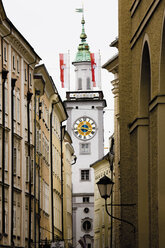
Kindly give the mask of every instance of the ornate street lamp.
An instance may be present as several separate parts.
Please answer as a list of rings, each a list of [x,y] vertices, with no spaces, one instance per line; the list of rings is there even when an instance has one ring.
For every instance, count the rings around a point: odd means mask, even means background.
[[[105,200],[111,196],[112,192],[112,190],[114,183],[111,179],[106,176],[103,177],[96,183],[98,187],[101,197],[105,199]]]
[[[105,208],[108,215],[112,218],[126,223],[132,226],[134,231],[134,234],[136,230],[134,225],[130,222],[126,220],[121,219],[117,217],[111,215],[108,210],[107,198],[111,198],[109,197],[111,196],[114,183],[111,179],[106,176],[103,177],[96,183],[98,187],[100,194],[101,197],[105,199]],[[111,206],[130,206],[135,204],[111,204]]]

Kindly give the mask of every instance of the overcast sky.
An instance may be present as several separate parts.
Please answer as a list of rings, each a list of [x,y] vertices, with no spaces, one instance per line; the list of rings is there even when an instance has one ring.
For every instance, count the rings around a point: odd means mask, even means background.
[[[27,40],[42,59],[40,63],[44,63],[49,73],[52,77],[57,87],[60,94],[63,99],[65,95],[64,90],[61,90],[60,83],[59,58],[59,53],[66,53],[69,49],[70,53],[70,63],[74,60],[80,40],[81,28],[81,14],[76,12],[75,9],[82,7],[82,0],[6,0],[2,0],[4,5],[7,16]],[[87,40],[91,52],[98,52],[100,49],[101,57],[101,63],[102,65],[110,59],[113,55],[117,53],[117,49],[109,47],[109,45],[118,35],[118,0],[83,0],[85,13],[84,14],[86,23],[85,24],[85,31],[87,35]],[[108,138],[113,132],[113,96],[111,92],[112,88],[110,82],[113,78],[112,74],[103,69],[102,72],[102,87],[104,94],[108,106],[105,110],[104,118],[105,126],[105,146],[108,146]],[[74,66],[70,65],[71,83],[73,86],[74,78]]]

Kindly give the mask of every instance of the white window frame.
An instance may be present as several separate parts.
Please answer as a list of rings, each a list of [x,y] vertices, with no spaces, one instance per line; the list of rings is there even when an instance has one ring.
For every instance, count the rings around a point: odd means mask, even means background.
[[[80,180],[83,181],[90,181],[90,169],[84,169],[80,170]],[[87,172],[88,172],[88,173],[87,174]]]
[[[86,155],[91,153],[91,143],[87,142],[89,143],[83,142],[85,143],[81,143],[79,144],[80,148],[80,155]],[[88,149],[87,147],[88,145]]]

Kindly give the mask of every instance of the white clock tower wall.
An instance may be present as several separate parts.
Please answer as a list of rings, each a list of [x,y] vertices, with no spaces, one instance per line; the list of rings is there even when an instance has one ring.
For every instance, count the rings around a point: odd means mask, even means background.
[[[94,248],[94,176],[94,172],[90,165],[104,156],[104,145],[103,110],[106,105],[106,101],[104,100],[102,91],[93,87],[91,65],[91,56],[88,45],[86,41],[87,36],[86,36],[84,27],[85,21],[82,15],[82,32],[80,36],[81,42],[78,47],[75,61],[72,63],[75,67],[75,91],[66,92],[66,97],[67,99],[64,103],[68,114],[67,129],[72,139],[73,145],[77,159],[76,163],[72,165],[72,178],[73,192],[72,196],[73,202],[73,247],[81,248],[79,241],[82,237],[86,238],[87,243],[87,247]]]
[[[83,191],[86,192],[94,192],[94,177],[93,170],[94,169],[90,168],[90,163],[91,164],[103,156],[104,151],[104,147],[103,132],[104,132],[103,125],[103,110],[104,106],[103,102],[95,101],[78,101],[76,102],[67,102],[66,107],[69,117],[67,123],[67,129],[71,136],[73,144],[77,158],[77,161],[75,165],[73,165],[73,193],[79,193]],[[74,135],[73,128],[75,121],[82,117],[90,117],[96,124],[96,133],[93,138],[85,141],[78,138]],[[90,181],[81,182],[81,169],[90,169]],[[89,153],[85,154],[81,152],[81,144],[88,144],[89,148]]]
[[[80,90],[85,91],[94,89],[93,88],[92,82],[91,69],[91,62],[84,62],[84,64],[80,63],[73,63],[75,66],[75,74],[76,82],[75,89],[79,91]]]

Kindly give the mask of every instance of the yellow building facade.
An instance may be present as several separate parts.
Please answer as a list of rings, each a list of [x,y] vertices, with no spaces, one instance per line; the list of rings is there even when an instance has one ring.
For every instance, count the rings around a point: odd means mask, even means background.
[[[16,247],[24,247],[28,243],[27,239],[29,238],[29,227],[27,223],[29,219],[29,195],[33,193],[33,186],[29,187],[29,171],[26,166],[30,164],[33,160],[33,141],[34,137],[32,117],[33,117],[33,100],[30,95],[33,91],[33,74],[35,65],[40,61],[40,57],[35,52],[31,46],[14,26],[7,17],[1,0],[0,2],[0,17],[1,19],[0,34],[1,57],[0,62],[0,142],[0,246],[7,247],[15,246]],[[30,212],[32,224],[33,227],[33,216],[34,212]],[[33,240],[33,228],[30,231],[30,236]],[[31,205],[33,205],[33,200],[31,200]],[[28,211],[28,217],[26,214]]]
[[[63,147],[63,140],[65,136],[62,133],[62,123],[68,118],[62,101],[58,93],[54,83],[45,66],[46,65],[37,65],[41,59],[30,45],[7,17],[1,0],[0,2],[0,15],[1,19],[0,32],[0,52],[1,56],[0,61],[0,159],[0,247],[34,248],[41,247],[46,244],[50,245],[58,240],[64,240],[65,236],[64,231],[64,211],[67,203],[64,194],[65,174],[63,158],[68,149],[73,154],[72,148],[67,148]],[[70,217],[66,220],[66,225],[70,225],[69,233],[65,235],[71,239],[72,234],[71,229],[72,224],[71,219],[72,212],[70,210]],[[71,162],[67,159],[68,168]],[[68,173],[67,179],[72,176]],[[68,143],[71,142],[67,135]]]
[[[109,153],[107,153],[103,158],[93,163],[91,166],[94,170],[95,183],[94,184],[94,247],[97,248],[109,248],[111,243],[112,235],[111,231],[112,223],[113,220],[111,218],[107,213],[105,207],[105,200],[101,198],[98,188],[97,184],[96,183],[105,175],[110,178],[112,177],[112,173],[110,170]],[[107,201],[107,205],[111,203],[111,200],[110,197]],[[108,210],[111,210],[111,207],[109,205]]]
[[[164,46],[165,36],[165,0],[148,1],[144,0],[138,1],[136,0],[132,2],[119,0],[119,73],[119,119],[120,173],[120,196],[121,204],[131,205],[133,206],[121,207],[120,216],[134,225],[136,228],[135,234],[131,225],[121,222],[119,233],[120,237],[119,242],[116,247],[160,247],[164,247],[165,239],[164,233],[165,219],[164,207],[165,203],[164,180],[165,171],[164,167],[165,159],[164,155],[165,137],[164,127],[165,119],[164,111],[165,107],[164,95],[165,91],[164,82],[164,66],[165,50]]]
[[[56,240],[64,240],[63,219],[63,208],[64,203],[63,190],[64,172],[63,174],[62,144],[63,140],[62,129],[62,122],[67,119],[67,115],[61,99],[58,93],[53,81],[48,72],[45,65],[40,65],[35,67],[35,71],[34,77],[36,78],[36,82],[35,86],[37,91],[39,89],[38,84],[39,86],[38,80],[42,78],[44,86],[44,92],[41,96],[40,93],[36,102],[38,105],[36,112],[37,125],[36,130],[37,157],[37,161],[39,161],[39,167],[40,201],[39,206],[40,220],[39,224],[40,236],[40,243],[44,245],[46,243],[51,244],[51,242],[56,242]],[[40,147],[40,143],[42,144]]]
[[[114,96],[114,145],[114,152],[113,169],[113,174],[114,172],[115,176],[113,179],[114,184],[113,189],[113,203],[116,204],[121,204],[120,185],[120,122],[119,101],[119,57],[118,53],[112,57],[101,67],[107,70],[114,75],[114,79],[110,82],[112,84],[113,88],[112,87],[112,92]],[[120,240],[120,231],[119,233],[121,221],[113,219],[113,225],[112,230],[113,228],[112,235],[112,247],[118,247]],[[121,218],[121,213],[120,215],[121,210],[121,206],[112,206],[112,211],[114,216],[118,218]],[[109,46],[114,47],[118,49],[118,37],[117,39],[113,41]]]
[[[64,188],[63,186],[64,194],[64,207],[63,211],[64,215],[64,236],[65,246],[66,248],[73,247],[72,244],[73,239],[72,226],[72,170],[71,166],[72,166],[74,162],[72,162],[73,158],[74,150],[72,145],[72,141],[70,136],[68,132],[65,129],[65,125],[63,128],[63,169],[64,169],[63,173],[64,175],[63,182]]]

